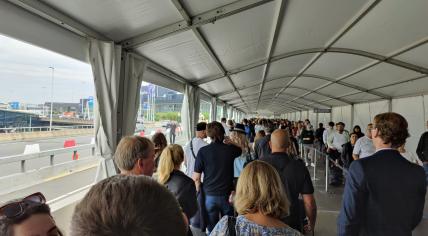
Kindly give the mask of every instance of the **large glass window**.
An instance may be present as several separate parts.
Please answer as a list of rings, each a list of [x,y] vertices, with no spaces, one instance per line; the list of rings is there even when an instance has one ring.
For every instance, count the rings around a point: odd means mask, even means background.
[[[169,143],[175,143],[183,145],[186,143],[185,137],[183,133],[181,122],[181,111],[183,100],[183,94],[179,92],[159,86],[149,83],[143,82],[140,91],[141,100],[137,119],[136,130],[137,135],[145,136],[150,138],[155,134],[160,132],[165,135]]]
[[[223,106],[219,105],[217,105],[216,117],[216,121],[220,121],[223,116],[224,118],[223,111]]]
[[[2,178],[2,190],[0,194],[0,203],[22,196],[22,192],[28,192],[27,189],[32,188],[36,191],[47,192],[46,197],[50,200],[92,183],[94,179],[99,161],[94,154],[94,132],[93,128],[94,112],[94,86],[91,66],[87,63],[5,36],[0,35],[0,160],[0,178]],[[37,156],[26,155],[37,153]]]
[[[209,122],[211,120],[210,117],[211,116],[210,111],[211,103],[203,100],[200,100],[200,109],[199,122],[203,121],[205,122]]]

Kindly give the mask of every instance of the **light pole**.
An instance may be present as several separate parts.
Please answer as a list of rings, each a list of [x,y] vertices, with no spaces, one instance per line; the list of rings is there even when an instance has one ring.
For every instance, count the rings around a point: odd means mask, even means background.
[[[52,70],[51,87],[51,97],[50,118],[50,123],[49,130],[52,131],[53,112],[53,95],[54,79],[54,73],[55,69],[52,65],[51,67],[48,67]]]

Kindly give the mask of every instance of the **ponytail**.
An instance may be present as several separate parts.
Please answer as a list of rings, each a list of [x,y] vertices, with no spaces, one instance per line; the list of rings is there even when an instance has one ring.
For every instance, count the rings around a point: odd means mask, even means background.
[[[158,171],[158,180],[161,184],[165,184],[169,179],[171,174],[176,166],[179,166],[184,160],[184,152],[181,146],[176,144],[171,144],[173,145],[168,145],[162,152],[160,156],[160,159],[157,171]]]

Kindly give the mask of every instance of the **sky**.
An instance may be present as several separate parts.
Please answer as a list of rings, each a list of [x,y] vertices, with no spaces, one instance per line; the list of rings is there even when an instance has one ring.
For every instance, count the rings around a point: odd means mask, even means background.
[[[26,103],[37,104],[51,101],[51,85],[52,71],[49,67],[54,67],[54,86],[53,100],[56,102],[79,102],[79,98],[86,98],[95,94],[91,66],[88,64],[54,52],[8,37],[4,36],[0,34],[0,102],[7,102],[18,101],[22,103]]]

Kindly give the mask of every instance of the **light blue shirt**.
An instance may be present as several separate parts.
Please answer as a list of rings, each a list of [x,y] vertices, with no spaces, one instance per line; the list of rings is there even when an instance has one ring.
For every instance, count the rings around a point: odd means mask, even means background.
[[[366,136],[359,138],[356,143],[353,150],[353,154],[360,156],[358,157],[360,158],[364,158],[373,155],[376,151],[375,147],[374,147],[372,139],[370,139]]]
[[[242,155],[236,158],[235,157],[234,164],[234,177],[237,178],[239,177],[241,172],[242,172],[244,164],[245,164],[246,160],[246,155],[248,154],[242,154]]]

